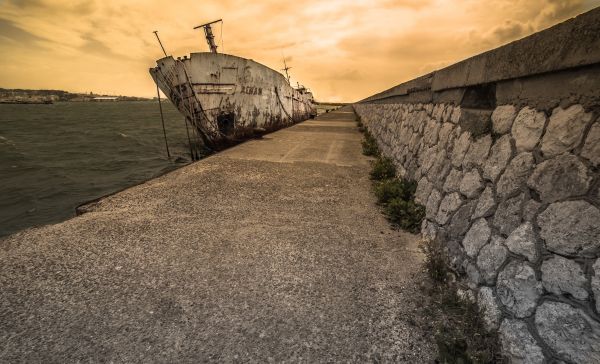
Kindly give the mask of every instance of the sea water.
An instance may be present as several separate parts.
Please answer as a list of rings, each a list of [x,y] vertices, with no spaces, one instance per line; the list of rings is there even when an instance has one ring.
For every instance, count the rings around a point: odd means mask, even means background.
[[[0,237],[30,227],[59,222],[75,215],[75,208],[80,204],[140,183],[181,166],[190,161],[187,135],[183,116],[168,102],[163,102],[166,130],[172,156],[171,160],[167,159],[158,102],[149,101],[145,102],[87,102],[83,103],[67,102],[48,105],[0,105]]]

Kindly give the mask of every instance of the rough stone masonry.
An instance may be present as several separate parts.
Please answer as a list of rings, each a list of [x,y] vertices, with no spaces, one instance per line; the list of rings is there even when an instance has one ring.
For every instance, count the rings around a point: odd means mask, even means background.
[[[470,288],[472,295],[485,310],[485,318],[490,330],[499,330],[504,354],[513,362],[536,363],[561,361],[571,363],[600,363],[600,7],[547,30],[400,85],[356,103],[354,109],[377,140],[383,153],[393,159],[402,177],[418,181],[416,200],[427,208],[421,232],[426,239],[442,239],[453,269]]]

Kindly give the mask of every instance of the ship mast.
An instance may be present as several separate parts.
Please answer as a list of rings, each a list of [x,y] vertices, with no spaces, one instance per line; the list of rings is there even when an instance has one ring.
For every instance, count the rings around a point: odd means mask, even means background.
[[[217,53],[217,46],[214,41],[214,36],[213,34],[211,25],[218,22],[222,22],[222,18],[214,21],[197,26],[192,29],[204,28],[205,37],[209,46],[211,52],[213,53]]]
[[[287,66],[285,58],[283,58],[284,65],[284,69],[281,70],[285,72],[288,83],[289,85],[290,83],[290,76],[288,72],[288,71],[292,68]]]

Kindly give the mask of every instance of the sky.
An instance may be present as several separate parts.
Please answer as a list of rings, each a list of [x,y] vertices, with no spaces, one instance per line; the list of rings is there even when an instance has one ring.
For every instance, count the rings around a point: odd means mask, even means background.
[[[331,0],[324,1],[244,0],[186,0],[168,1],[138,0],[0,0],[0,88],[61,89],[76,92],[93,92],[120,95],[153,97],[156,89],[147,71],[163,54],[152,32],[157,29],[168,53],[177,56],[208,50],[202,30],[192,30],[195,25],[223,17],[223,25],[213,27],[219,51],[251,59],[277,70],[282,69],[284,56],[291,67],[292,82],[298,81],[312,90],[318,101],[352,102],[419,76],[549,27],[600,5],[600,0]]]

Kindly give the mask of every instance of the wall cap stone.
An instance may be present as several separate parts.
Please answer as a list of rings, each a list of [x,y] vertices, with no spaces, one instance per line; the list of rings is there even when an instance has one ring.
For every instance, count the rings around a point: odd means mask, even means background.
[[[600,63],[600,8],[595,8],[585,13],[542,31],[489,51],[485,52],[444,68],[403,83],[359,101],[367,102],[427,91],[440,91],[512,79],[596,64]]]

